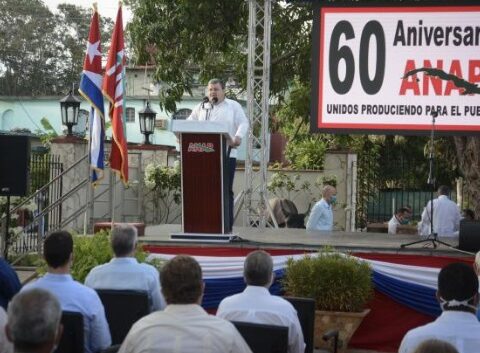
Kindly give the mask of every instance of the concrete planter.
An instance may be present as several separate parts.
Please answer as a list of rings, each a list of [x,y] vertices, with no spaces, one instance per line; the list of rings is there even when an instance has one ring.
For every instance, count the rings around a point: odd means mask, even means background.
[[[370,312],[370,309],[366,309],[362,312],[340,312],[322,311],[318,310],[315,312],[314,347],[317,349],[322,349],[332,351],[333,342],[327,342],[323,341],[322,337],[325,332],[331,329],[335,329],[339,331],[338,349],[338,353],[344,353],[346,352],[349,341],[365,316]]]

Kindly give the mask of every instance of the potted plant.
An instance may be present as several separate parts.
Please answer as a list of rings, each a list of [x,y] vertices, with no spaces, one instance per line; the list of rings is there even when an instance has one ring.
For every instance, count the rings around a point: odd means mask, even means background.
[[[339,331],[339,339],[338,344],[339,352],[345,352],[349,341],[351,337],[369,311],[365,306],[373,294],[372,270],[369,264],[347,255],[339,253],[327,248],[316,254],[307,255],[297,261],[291,258],[287,261],[287,266],[282,283],[287,294],[291,296],[314,298],[316,303],[315,324],[315,347],[324,349],[328,346],[322,339],[323,334],[330,329],[335,329]]]

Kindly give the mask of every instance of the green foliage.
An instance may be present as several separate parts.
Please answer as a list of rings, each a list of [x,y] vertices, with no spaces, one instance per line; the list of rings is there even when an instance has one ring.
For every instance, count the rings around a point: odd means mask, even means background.
[[[283,282],[284,289],[290,295],[294,296],[314,298],[316,302],[316,310],[329,311],[360,312],[364,310],[367,303],[371,298],[373,293],[372,271],[368,263],[326,249],[315,255],[311,256],[307,255],[303,258],[296,261],[290,258],[287,262],[287,266]]]
[[[175,215],[174,219],[170,219],[172,206],[181,204],[181,174],[179,164],[174,167],[169,167],[161,165],[149,164],[145,169],[144,183],[146,187],[154,192],[153,201],[155,208],[155,221],[161,223],[167,223],[172,221],[179,215]]]
[[[71,270],[72,277],[76,280],[83,283],[86,277],[93,267],[109,262],[113,257],[113,252],[110,243],[110,232],[103,230],[92,236],[86,236],[74,235],[73,238],[74,243],[73,252],[73,262]],[[143,250],[140,244],[137,247],[135,255],[136,259],[140,262],[145,262],[148,254]],[[38,273],[43,274],[47,272],[47,264],[43,261],[41,266],[38,269]]]
[[[0,65],[0,95],[22,95],[35,96],[39,95],[64,94],[70,89],[73,82],[77,82],[82,69],[91,15],[91,11],[72,5],[63,4],[58,6],[58,14],[53,14],[41,0],[0,0]],[[103,38],[107,39],[113,21],[102,19],[101,25]]]

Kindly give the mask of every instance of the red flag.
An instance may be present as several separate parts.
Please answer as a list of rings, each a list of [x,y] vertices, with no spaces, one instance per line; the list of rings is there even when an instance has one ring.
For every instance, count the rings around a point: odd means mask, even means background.
[[[126,184],[128,181],[128,158],[127,143],[124,131],[124,111],[123,107],[124,103],[124,69],[125,63],[124,40],[122,17],[122,8],[120,4],[115,25],[111,40],[111,46],[108,55],[108,59],[106,67],[102,90],[103,94],[110,102],[109,113],[112,125],[112,144],[110,158],[110,168],[118,172],[122,181]]]

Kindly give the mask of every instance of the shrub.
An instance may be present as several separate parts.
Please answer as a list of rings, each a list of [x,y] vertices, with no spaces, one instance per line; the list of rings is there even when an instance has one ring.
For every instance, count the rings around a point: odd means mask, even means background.
[[[316,309],[326,311],[360,312],[364,310],[367,302],[371,298],[373,293],[372,270],[367,263],[337,252],[332,252],[327,250],[322,251],[316,256],[307,255],[298,261],[290,258],[287,262],[287,266],[283,282],[284,289],[289,295],[314,298],[316,302]]]

